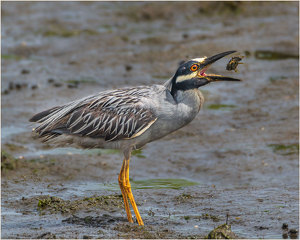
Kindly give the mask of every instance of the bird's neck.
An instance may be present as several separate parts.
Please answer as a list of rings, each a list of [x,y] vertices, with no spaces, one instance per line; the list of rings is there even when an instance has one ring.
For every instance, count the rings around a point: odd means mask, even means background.
[[[176,97],[178,94],[178,92],[190,90],[197,90],[192,82],[191,83],[190,85],[186,83],[176,83],[176,73],[173,77],[166,82],[165,82],[164,86],[169,90],[174,99],[176,99]]]
[[[175,76],[165,82],[164,86],[169,90],[173,98],[177,103],[184,102],[195,103],[195,104],[197,107],[200,102],[201,106],[204,101],[204,98],[202,94],[199,89],[196,88],[183,90],[176,87],[175,78]]]
[[[176,93],[178,90],[176,87],[176,73],[174,76],[167,81],[166,81],[164,85],[170,92],[173,97],[174,99],[176,95]]]

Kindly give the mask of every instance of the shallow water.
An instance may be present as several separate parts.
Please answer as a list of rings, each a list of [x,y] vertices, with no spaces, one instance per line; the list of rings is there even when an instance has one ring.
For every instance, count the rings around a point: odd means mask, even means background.
[[[299,229],[299,162],[298,122],[299,118],[299,66],[298,59],[291,57],[283,59],[280,54],[299,55],[298,2],[218,3],[212,2],[182,3],[163,3],[59,2],[12,3],[6,2],[2,4],[2,116],[1,140],[2,145],[2,191],[2,238],[81,238],[85,237],[102,238],[203,238],[214,228],[226,222],[226,214],[232,229],[240,238],[282,238],[282,223],[288,223],[289,227]],[[125,210],[113,201],[108,201],[106,205],[97,204],[72,209],[68,212],[51,212],[48,207],[41,211],[38,207],[39,199],[48,196],[59,197],[62,201],[81,202],[94,196],[120,195],[117,178],[122,164],[122,156],[119,151],[98,149],[82,150],[71,148],[55,148],[41,143],[29,133],[34,126],[27,120],[38,111],[107,89],[132,85],[159,84],[171,77],[181,60],[197,57],[208,56],[235,48],[244,57],[237,73],[224,70],[230,57],[222,59],[212,66],[209,71],[243,79],[241,83],[217,83],[204,86],[205,105],[193,122],[183,128],[133,154],[130,170],[130,178],[135,198],[146,227],[142,228],[127,224]],[[261,59],[254,56],[257,51],[267,51],[277,58]]]

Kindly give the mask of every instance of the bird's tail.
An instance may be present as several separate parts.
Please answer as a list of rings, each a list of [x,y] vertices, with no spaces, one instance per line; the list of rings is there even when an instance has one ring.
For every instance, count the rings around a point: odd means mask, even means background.
[[[42,119],[47,118],[52,114],[56,112],[56,110],[60,109],[62,107],[53,107],[53,108],[46,110],[36,114],[31,118],[28,120],[31,122],[42,122]]]

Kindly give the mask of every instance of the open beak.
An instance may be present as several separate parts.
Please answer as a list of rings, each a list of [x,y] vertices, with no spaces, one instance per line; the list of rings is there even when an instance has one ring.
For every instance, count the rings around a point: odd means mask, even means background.
[[[212,74],[206,74],[205,72],[211,64],[222,58],[235,52],[237,51],[228,51],[206,58],[200,65],[200,69],[198,73],[197,77],[201,78],[205,78],[208,82],[221,81],[242,81],[239,79],[233,78],[220,75]]]

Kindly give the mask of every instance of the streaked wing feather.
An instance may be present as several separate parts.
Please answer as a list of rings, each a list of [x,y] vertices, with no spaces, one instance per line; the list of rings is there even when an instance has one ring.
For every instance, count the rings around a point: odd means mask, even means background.
[[[43,116],[40,126],[35,129],[40,135],[48,139],[55,137],[60,133],[64,133],[95,138],[103,138],[107,141],[111,141],[123,139],[129,139],[140,135],[139,132],[144,131],[157,119],[153,111],[140,100],[144,97],[149,97],[149,87],[141,87],[139,88],[130,88],[104,92],[97,95],[73,102],[61,107],[53,108],[55,111],[49,111],[49,116],[42,114]]]

